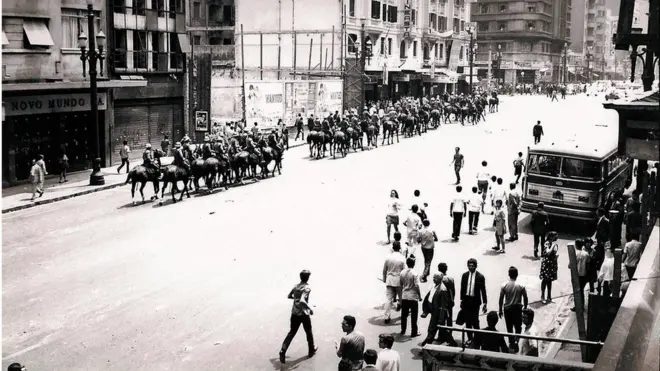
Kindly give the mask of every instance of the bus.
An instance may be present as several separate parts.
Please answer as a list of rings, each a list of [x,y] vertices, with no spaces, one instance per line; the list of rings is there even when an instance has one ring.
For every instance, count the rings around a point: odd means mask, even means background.
[[[596,221],[598,208],[603,207],[611,194],[624,189],[632,179],[632,160],[624,156],[618,154],[618,144],[616,140],[605,141],[599,140],[597,133],[578,143],[574,138],[558,143],[538,144],[528,150],[523,187],[522,210],[526,212],[536,211],[539,202],[543,202],[545,211],[551,216],[590,222]]]

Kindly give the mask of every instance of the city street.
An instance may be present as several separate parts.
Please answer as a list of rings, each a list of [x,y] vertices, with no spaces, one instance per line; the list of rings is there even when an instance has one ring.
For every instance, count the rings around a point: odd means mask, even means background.
[[[458,287],[468,258],[476,258],[487,283],[489,310],[496,310],[500,284],[506,281],[508,266],[517,266],[537,315],[536,324],[543,333],[557,331],[555,318],[571,290],[566,243],[579,236],[561,232],[558,280],[553,285],[554,304],[540,304],[539,260],[534,260],[528,214],[521,216],[519,241],[507,245],[506,255],[491,252],[495,243],[491,215],[482,215],[479,235],[469,236],[464,222],[460,242],[452,244],[449,205],[455,193],[452,157],[456,145],[462,149],[466,166],[462,172],[464,193],[470,192],[483,159],[488,161],[490,173],[503,177],[506,185],[513,179],[512,160],[532,143],[532,126],[541,119],[546,135],[542,141],[565,140],[575,132],[593,135],[616,135],[617,126],[594,128],[608,122],[616,124],[616,112],[603,110],[600,97],[577,95],[552,103],[544,96],[501,96],[500,113],[487,114],[487,121],[476,126],[447,125],[425,135],[334,160],[309,160],[307,146],[286,151],[281,176],[208,195],[201,193],[176,204],[155,202],[132,207],[129,187],[121,187],[5,215],[3,219],[3,368],[16,361],[33,370],[288,370],[336,370],[337,361],[333,341],[341,338],[342,315],[351,314],[357,318],[357,329],[367,337],[367,347],[377,349],[378,333],[396,333],[394,349],[400,352],[403,370],[419,370],[422,363],[414,350],[424,338],[399,337],[399,312],[388,326],[382,320],[385,287],[381,281],[383,260],[390,251],[385,234],[385,217],[390,189],[397,189],[407,211],[415,188],[429,205],[427,213],[438,238],[433,266],[446,261]],[[319,353],[308,360],[304,332],[300,329],[288,352],[286,366],[279,364],[278,351],[288,330],[291,305],[287,295],[302,269],[311,269],[311,303],[316,306],[312,320]],[[426,335],[427,320],[420,319],[420,331]],[[146,185],[145,195],[150,198],[153,187]],[[421,272],[424,263],[420,257],[416,269]],[[421,288],[425,295],[432,285],[428,283]],[[503,320],[497,326],[505,331]]]

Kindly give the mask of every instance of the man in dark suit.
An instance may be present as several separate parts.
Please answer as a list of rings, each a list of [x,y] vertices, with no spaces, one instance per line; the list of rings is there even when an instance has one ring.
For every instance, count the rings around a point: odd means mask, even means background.
[[[449,307],[448,326],[452,326],[453,312],[453,308],[455,305],[455,295],[456,293],[455,282],[453,278],[448,276],[447,273],[448,267],[446,263],[442,262],[438,264],[438,271],[443,274],[443,283],[449,292],[449,294],[451,301]]]
[[[541,255],[543,255],[545,240],[545,236],[547,232],[547,228],[549,224],[549,218],[548,214],[544,210],[544,202],[539,202],[537,206],[537,210],[532,213],[531,224],[532,231],[534,236],[534,257],[538,258],[538,249],[540,244],[541,251]]]
[[[596,241],[596,245],[594,253],[594,258],[597,269],[600,269],[604,259],[605,251],[605,243],[610,241],[610,236],[611,228],[609,219],[605,216],[606,214],[604,208],[599,208],[597,211],[598,221],[594,238]]]
[[[486,314],[487,308],[487,297],[485,281],[485,277],[481,273],[477,271],[477,260],[471,257],[467,263],[468,271],[463,274],[461,278],[460,296],[461,304],[461,311],[465,324],[466,328],[479,329],[479,309],[482,305],[482,312]],[[467,333],[468,341],[471,342],[473,338],[473,333]]]
[[[428,333],[426,338],[421,344],[421,346],[433,343],[435,339],[435,335],[439,332],[440,341],[449,343],[454,346],[456,343],[451,334],[445,330],[439,330],[437,325],[447,325],[447,320],[449,316],[449,311],[451,298],[448,290],[443,283],[443,277],[442,273],[435,273],[433,277],[434,286],[425,297],[422,306],[423,310],[422,319],[431,314],[431,316],[428,327]]]

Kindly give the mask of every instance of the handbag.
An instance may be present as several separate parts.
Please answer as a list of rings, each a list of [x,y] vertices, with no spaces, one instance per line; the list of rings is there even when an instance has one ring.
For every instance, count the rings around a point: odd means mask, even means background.
[[[458,313],[455,322],[456,325],[461,326],[465,324],[465,320],[463,311],[461,308]]]

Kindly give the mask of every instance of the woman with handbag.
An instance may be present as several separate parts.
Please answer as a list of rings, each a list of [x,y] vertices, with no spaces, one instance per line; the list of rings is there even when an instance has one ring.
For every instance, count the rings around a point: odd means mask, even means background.
[[[62,152],[62,153],[59,160],[60,170],[59,183],[67,182],[68,180],[66,179],[68,167],[69,167],[69,160],[63,147]]]
[[[558,236],[557,232],[552,231],[548,233],[546,241],[546,246],[544,246],[544,251],[542,259],[540,272],[541,286],[541,303],[546,304],[552,302],[552,297],[551,292],[552,286],[552,282],[557,279],[558,263],[558,244],[555,242],[558,240]],[[545,294],[547,288],[547,295]]]

